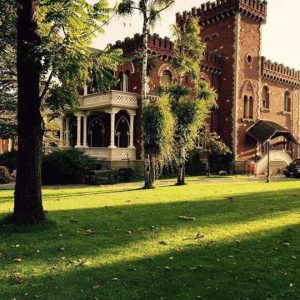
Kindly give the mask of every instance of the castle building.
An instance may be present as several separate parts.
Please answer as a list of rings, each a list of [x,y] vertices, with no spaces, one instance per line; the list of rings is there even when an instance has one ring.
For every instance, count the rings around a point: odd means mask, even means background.
[[[242,172],[246,170],[247,161],[256,159],[258,171],[264,172],[267,143],[271,142],[271,160],[284,165],[299,156],[300,124],[300,72],[268,60],[261,54],[262,27],[267,21],[267,2],[258,0],[218,0],[214,2],[208,2],[190,11],[176,14],[176,21],[179,25],[192,16],[198,18],[202,27],[201,38],[207,45],[205,57],[201,63],[201,78],[215,88],[218,95],[218,108],[213,111],[207,123],[206,131],[218,133],[223,141],[230,147],[235,155],[235,172]],[[142,165],[141,161],[140,136],[139,132],[140,112],[141,66],[137,61],[132,60],[119,67],[116,75],[120,78],[118,86],[113,90],[98,94],[86,87],[80,99],[80,107],[77,113],[64,115],[61,121],[61,140],[65,145],[84,149],[86,153],[95,157],[101,162],[104,168],[132,167],[138,169]],[[173,45],[169,38],[160,38],[158,34],[148,35],[148,52],[159,58],[153,68],[149,82],[149,98],[155,98],[155,88],[170,81],[174,75],[170,62],[174,59]],[[115,47],[122,48],[126,57],[134,57],[142,42],[141,36],[137,34],[132,38],[126,38],[123,42],[117,41]]]

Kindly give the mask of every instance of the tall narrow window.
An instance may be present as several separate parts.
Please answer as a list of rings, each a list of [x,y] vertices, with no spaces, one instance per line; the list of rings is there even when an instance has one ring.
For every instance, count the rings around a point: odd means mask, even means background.
[[[161,85],[162,85],[166,86],[171,84],[172,82],[172,74],[169,70],[165,70],[162,75],[161,80]]]
[[[244,96],[244,118],[248,119],[249,117],[249,98],[246,96]]]
[[[252,119],[253,119],[253,98],[252,95],[249,99],[249,117],[247,118]]]
[[[287,112],[291,112],[291,97],[289,92],[285,92],[284,97],[284,111]]]
[[[269,88],[266,86],[264,86],[262,92],[262,106],[264,109],[268,109],[270,108],[269,97]]]
[[[247,119],[253,119],[253,98],[252,96],[248,97],[249,96],[244,96],[244,118]]]

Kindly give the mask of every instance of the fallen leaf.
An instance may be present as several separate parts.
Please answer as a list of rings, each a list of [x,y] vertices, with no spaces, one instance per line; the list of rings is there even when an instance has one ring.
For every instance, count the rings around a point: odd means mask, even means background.
[[[100,284],[97,284],[93,286],[93,289],[99,289],[100,288]]]
[[[194,221],[197,219],[194,217],[182,216],[178,216],[179,219],[186,221]]]
[[[159,244],[166,245],[168,245],[170,243],[166,241],[160,241]]]
[[[205,234],[201,232],[197,233],[197,234],[195,238],[196,240],[203,239],[205,236]]]

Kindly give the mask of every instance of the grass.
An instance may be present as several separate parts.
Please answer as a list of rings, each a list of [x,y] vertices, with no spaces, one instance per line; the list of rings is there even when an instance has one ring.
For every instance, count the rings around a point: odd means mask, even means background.
[[[198,181],[191,179],[189,185],[178,187],[170,186],[168,180],[154,190],[148,191],[140,190],[140,183],[101,187],[44,188],[44,206],[48,213],[49,224],[39,228],[15,229],[8,225],[0,227],[0,299],[95,299],[216,299],[227,300],[300,299],[300,196],[300,180],[278,181],[269,184],[247,181],[240,177],[228,179],[213,179]],[[13,191],[0,191],[0,218],[13,210]],[[194,217],[194,221],[181,220],[179,216]]]

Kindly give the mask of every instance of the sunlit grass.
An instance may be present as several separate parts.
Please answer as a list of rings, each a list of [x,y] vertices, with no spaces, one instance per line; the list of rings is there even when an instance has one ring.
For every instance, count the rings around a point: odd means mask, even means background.
[[[45,208],[51,222],[43,228],[18,231],[7,225],[1,228],[0,259],[0,299],[156,299],[300,299],[300,243],[299,239],[300,221],[300,180],[268,183],[246,181],[243,177],[222,179],[216,178],[199,180],[190,179],[190,184],[182,187],[171,186],[172,181],[164,180],[155,190],[147,191],[140,189],[141,183],[101,187],[74,187],[48,188],[43,191]],[[0,212],[3,216],[13,210],[12,191],[0,191]],[[188,222],[178,217],[184,216],[196,218]],[[22,261],[16,262],[17,257]]]

